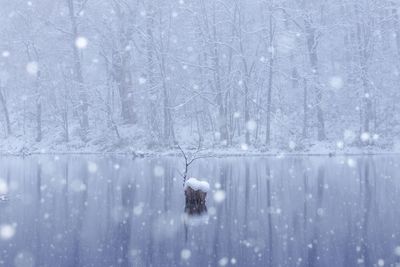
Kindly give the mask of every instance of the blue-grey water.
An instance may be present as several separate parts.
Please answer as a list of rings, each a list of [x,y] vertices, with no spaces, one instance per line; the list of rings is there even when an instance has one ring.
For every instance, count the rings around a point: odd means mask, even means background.
[[[185,202],[179,170],[183,168],[181,158],[136,159],[104,156],[34,156],[25,158],[0,157],[0,190],[9,200],[0,200],[0,266],[12,267],[121,266],[320,266],[328,267],[349,266],[400,266],[400,156],[328,157],[228,158],[220,159],[210,158],[196,161],[190,169],[190,175],[208,181],[212,186],[207,198],[207,213],[199,217],[184,214]]]

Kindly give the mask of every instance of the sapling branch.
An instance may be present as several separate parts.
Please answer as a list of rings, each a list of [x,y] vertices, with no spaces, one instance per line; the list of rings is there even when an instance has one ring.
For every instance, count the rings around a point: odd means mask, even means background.
[[[207,156],[197,156],[200,150],[200,148],[197,149],[195,153],[191,156],[188,156],[181,147],[182,146],[178,145],[177,146],[181,153],[183,157],[185,162],[185,166],[184,171],[183,173],[180,173],[183,179],[183,184],[184,186],[186,181],[190,165],[194,162],[199,159],[209,157]]]

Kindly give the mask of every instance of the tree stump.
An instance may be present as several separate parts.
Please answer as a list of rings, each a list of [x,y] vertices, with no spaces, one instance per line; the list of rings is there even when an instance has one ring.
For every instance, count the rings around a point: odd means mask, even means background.
[[[209,184],[206,182],[198,180],[194,178],[189,178],[185,183],[185,212],[189,215],[200,215],[207,212],[206,202],[206,198],[209,188]]]

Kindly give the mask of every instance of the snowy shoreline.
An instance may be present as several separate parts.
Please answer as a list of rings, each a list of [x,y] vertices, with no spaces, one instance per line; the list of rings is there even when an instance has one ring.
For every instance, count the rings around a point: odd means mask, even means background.
[[[274,150],[262,152],[255,149],[253,150],[243,151],[231,149],[211,149],[198,152],[197,155],[203,158],[216,158],[239,157],[307,157],[329,157],[352,156],[373,156],[396,155],[400,155],[400,151],[372,149],[366,149],[354,148],[356,149],[340,150],[310,151],[296,151]],[[0,157],[21,157],[47,155],[65,155],[88,156],[92,155],[94,156],[98,155],[111,156],[125,156],[134,158],[181,157],[181,152],[178,150],[168,149],[170,150],[151,151],[153,150],[123,151],[88,151],[80,150],[58,151],[44,150],[40,151],[34,150],[36,151],[8,152],[0,151]],[[187,150],[188,153],[195,153],[195,150]]]

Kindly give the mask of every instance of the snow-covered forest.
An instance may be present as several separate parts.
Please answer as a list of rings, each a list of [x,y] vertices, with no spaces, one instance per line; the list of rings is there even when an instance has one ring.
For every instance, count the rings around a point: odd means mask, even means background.
[[[400,2],[392,0],[176,0],[169,1],[153,0],[0,0],[0,111],[1,127],[0,148],[3,152],[34,151],[114,151],[167,149],[179,144],[186,147],[249,149],[264,151],[273,149],[296,150],[307,150],[313,145],[327,145],[337,149],[367,146],[395,150],[400,120],[397,114],[400,109]]]

